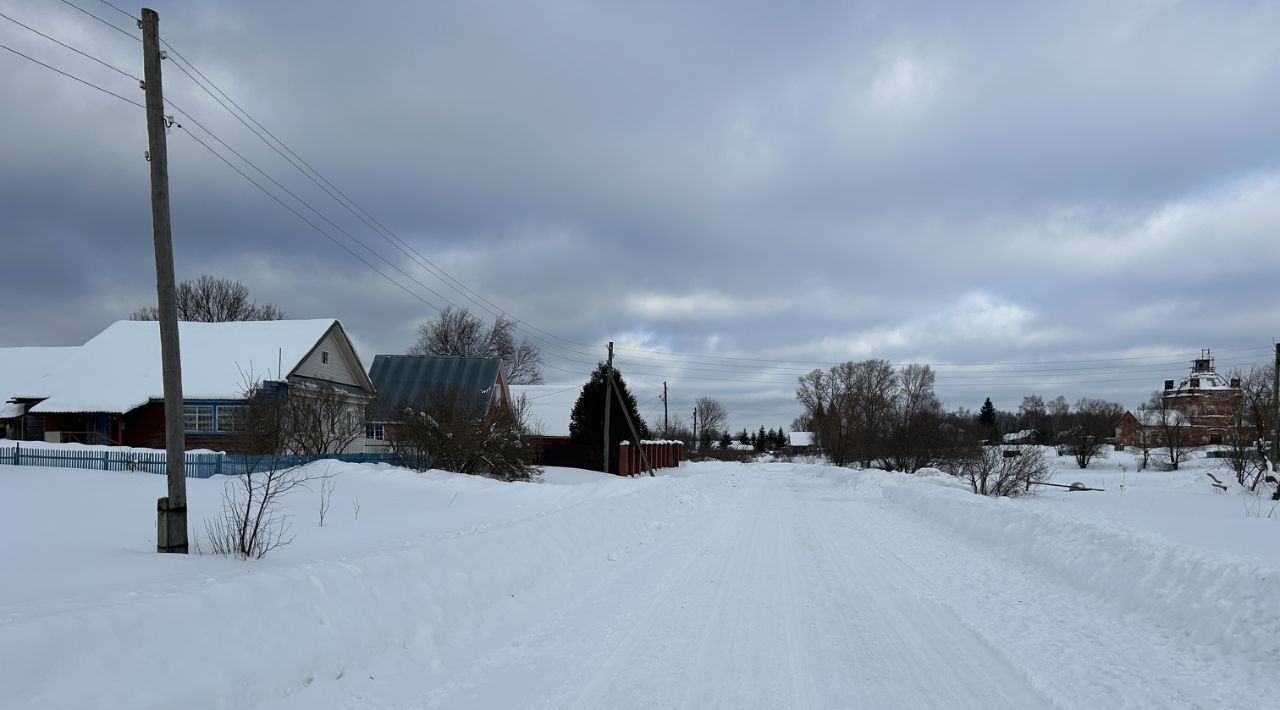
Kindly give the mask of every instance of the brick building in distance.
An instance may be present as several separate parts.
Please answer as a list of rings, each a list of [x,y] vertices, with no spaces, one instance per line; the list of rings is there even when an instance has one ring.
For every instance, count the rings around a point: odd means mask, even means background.
[[[1239,377],[1226,377],[1216,371],[1210,349],[1204,349],[1198,358],[1193,360],[1189,374],[1179,381],[1166,378],[1161,396],[1164,408],[1178,414],[1183,423],[1187,445],[1216,445],[1229,441],[1229,433],[1233,423],[1233,412],[1240,404],[1242,395]],[[1158,419],[1158,410],[1148,410],[1135,413],[1127,410],[1117,426],[1117,443],[1126,446],[1136,445],[1145,427],[1152,427]]]

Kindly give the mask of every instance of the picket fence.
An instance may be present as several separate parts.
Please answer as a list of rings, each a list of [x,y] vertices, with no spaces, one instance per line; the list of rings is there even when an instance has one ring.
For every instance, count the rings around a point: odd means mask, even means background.
[[[34,446],[0,447],[0,464],[105,470],[110,471],[133,471],[166,474],[167,453],[155,451],[121,450],[104,449],[100,450],[57,449]],[[271,467],[288,468],[320,460],[334,460],[342,462],[403,464],[400,457],[393,453],[338,454],[313,456],[287,455],[275,458],[211,452],[203,453],[186,453],[185,458],[185,471],[188,478],[209,478],[216,475],[233,475],[265,471]]]

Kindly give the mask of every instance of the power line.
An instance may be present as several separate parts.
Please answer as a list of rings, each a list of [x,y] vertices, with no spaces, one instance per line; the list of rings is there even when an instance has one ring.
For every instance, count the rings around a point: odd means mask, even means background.
[[[102,3],[119,13],[127,17],[136,21],[138,18],[130,13],[122,9],[108,0],[98,0]]]
[[[16,55],[65,77],[73,80],[98,91],[140,108],[146,109],[144,105],[140,103],[103,87],[42,62],[27,55],[4,44],[0,44],[0,48],[10,52]]]
[[[56,44],[72,51],[128,78],[130,78],[136,81],[141,81],[138,77],[116,67],[73,46],[67,44],[28,25],[0,11],[0,17],[13,23]]]
[[[377,220],[265,127],[216,85],[178,50],[166,42],[166,46],[176,59],[175,66],[234,118],[305,177],[385,241],[461,295],[496,317],[509,316],[507,312],[489,301],[441,268]],[[578,356],[591,354],[567,348],[540,337],[538,333],[587,348],[593,347],[562,338],[517,318],[513,318],[519,329],[550,346],[559,348]],[[438,297],[457,308],[461,307],[437,293]],[[567,360],[575,360],[561,355],[555,355]]]
[[[140,43],[142,42],[141,37],[123,29],[91,12],[82,8],[68,0],[59,0],[64,4],[82,13],[117,32],[133,39]],[[127,15],[133,19],[138,19],[131,15]]]

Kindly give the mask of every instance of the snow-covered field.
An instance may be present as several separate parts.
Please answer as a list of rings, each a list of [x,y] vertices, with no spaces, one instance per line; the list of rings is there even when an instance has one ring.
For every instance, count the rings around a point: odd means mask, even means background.
[[[324,527],[318,527],[319,489],[298,491],[288,502],[296,540],[260,561],[154,554],[154,506],[165,479],[149,474],[0,466],[0,708],[521,708],[1267,707],[1280,695],[1280,553],[1275,550],[1280,520],[1266,517],[1270,502],[1211,488],[1201,460],[1184,473],[1137,472],[1130,454],[1114,452],[1086,472],[1055,456],[1056,482],[1089,482],[1106,492],[1047,492],[1032,500],[988,500],[971,495],[950,479],[783,463],[687,465],[665,477],[625,479],[566,469],[549,469],[542,484],[506,484],[444,473],[418,474],[386,467],[322,463],[338,483]],[[189,480],[192,515],[197,520],[215,515],[224,480]]]

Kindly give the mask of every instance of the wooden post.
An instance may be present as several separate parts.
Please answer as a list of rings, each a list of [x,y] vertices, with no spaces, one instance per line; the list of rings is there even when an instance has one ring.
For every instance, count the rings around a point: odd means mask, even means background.
[[[1273,428],[1271,434],[1271,464],[1272,471],[1277,471],[1276,463],[1280,461],[1280,343],[1275,343],[1275,368],[1273,374],[1273,388],[1272,392],[1273,398]]]
[[[626,403],[623,399],[620,390],[615,385],[612,389],[619,401],[621,409],[624,415],[630,431],[639,451],[640,461],[644,469],[649,472],[650,477],[654,475],[645,451],[645,447],[640,441],[637,430],[628,410]],[[610,369],[610,383],[613,384],[613,376],[612,369]],[[612,343],[610,343],[610,351],[612,351]]]
[[[667,382],[664,380],[662,399],[664,410],[664,418],[663,437],[670,437],[669,421],[668,414],[668,403]]]
[[[606,386],[603,435],[603,454],[602,471],[608,473],[609,469],[611,451],[610,442],[610,428],[611,406],[613,387],[612,367],[613,357],[613,344],[611,340],[608,344],[608,353],[606,371]]]
[[[149,150],[153,235],[157,280],[158,310],[165,410],[166,467],[168,495],[157,501],[157,552],[188,553],[186,486],[184,464],[184,422],[178,322],[170,219],[166,129],[168,125],[162,92],[161,55],[158,26],[158,13],[144,7],[139,25],[143,32],[144,84]]]

